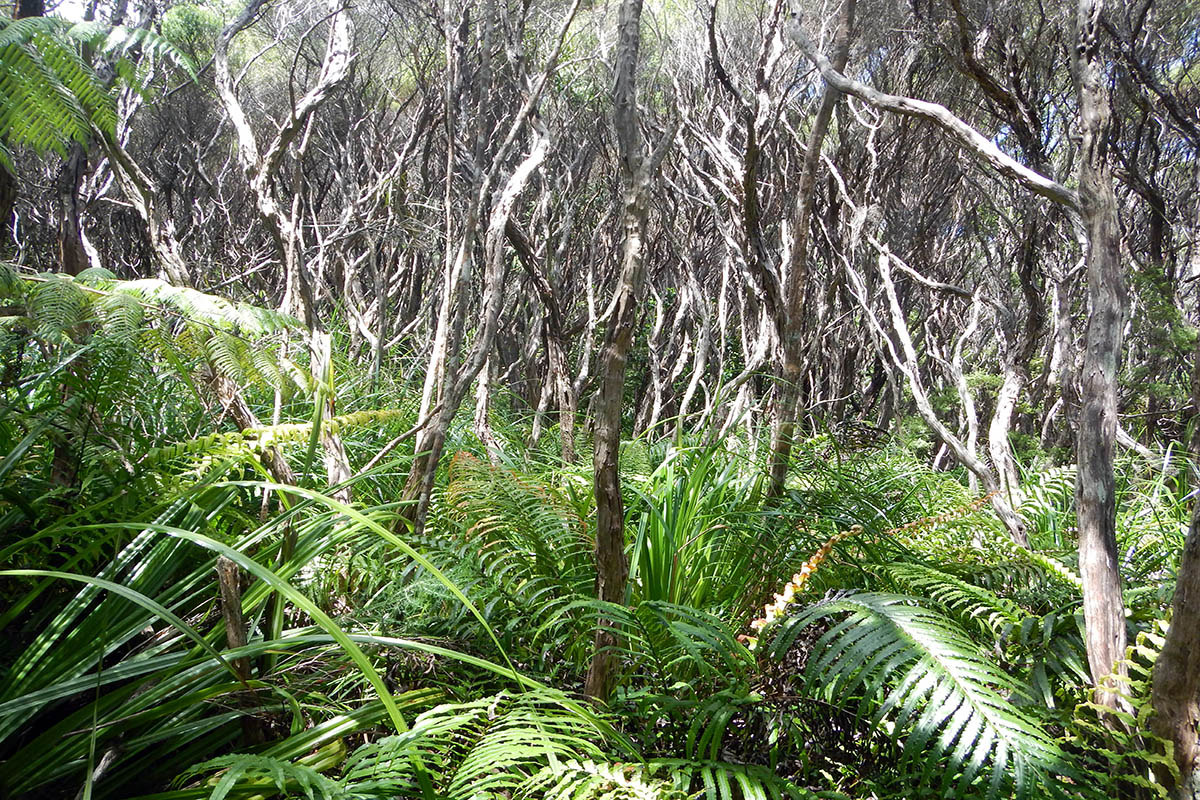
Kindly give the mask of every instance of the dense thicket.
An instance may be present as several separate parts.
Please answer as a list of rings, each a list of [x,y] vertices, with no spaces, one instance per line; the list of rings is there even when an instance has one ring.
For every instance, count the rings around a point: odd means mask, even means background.
[[[245,5],[91,1],[76,25],[36,0],[20,0],[0,22],[0,354],[0,624],[12,645],[0,660],[0,796],[653,797],[1200,796],[1200,523],[1195,523],[1200,250],[1200,7],[1188,0],[1048,5],[1015,0],[652,3],[252,0]]]

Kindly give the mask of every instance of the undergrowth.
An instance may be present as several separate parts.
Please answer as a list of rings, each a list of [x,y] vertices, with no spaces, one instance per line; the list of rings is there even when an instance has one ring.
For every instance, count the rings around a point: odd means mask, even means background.
[[[627,440],[622,451],[630,580],[623,604],[596,600],[592,559],[595,513],[589,468],[561,463],[550,448],[527,449],[524,426],[496,413],[500,451],[483,447],[465,416],[454,425],[424,534],[406,539],[393,533],[411,442],[362,472],[380,448],[415,422],[415,388],[337,361],[338,426],[355,469],[353,506],[342,506],[310,469],[315,397],[293,319],[153,282],[123,283],[99,271],[75,277],[20,275],[5,266],[0,287],[12,313],[0,333],[7,368],[0,384],[1,625],[6,639],[0,707],[0,795],[14,798],[88,796],[96,798],[354,797],[524,798],[1093,797],[1160,797],[1154,770],[1171,768],[1159,742],[1103,726],[1089,704],[1068,468],[1029,473],[1023,482],[1032,549],[1017,549],[954,473],[937,472],[895,441],[855,445],[824,434],[796,446],[784,497],[767,500],[757,441]],[[1119,528],[1130,628],[1129,730],[1145,731],[1150,674],[1187,524],[1183,461],[1175,471],[1123,465]],[[597,618],[616,624],[620,689],[600,708],[580,698]],[[259,417],[279,421],[238,430],[216,396],[221,379],[235,383]],[[269,450],[292,464],[299,486],[277,485],[263,464]],[[218,587],[217,564],[231,565],[237,580]]]

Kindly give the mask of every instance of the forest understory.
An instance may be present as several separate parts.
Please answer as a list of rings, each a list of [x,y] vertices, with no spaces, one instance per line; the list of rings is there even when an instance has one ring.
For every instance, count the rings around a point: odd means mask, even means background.
[[[500,0],[17,1],[0,4],[0,692],[0,800],[336,800],[907,800],[911,798],[1200,798],[1200,9],[1193,0],[1043,4],[1019,0],[698,0],[691,2]]]

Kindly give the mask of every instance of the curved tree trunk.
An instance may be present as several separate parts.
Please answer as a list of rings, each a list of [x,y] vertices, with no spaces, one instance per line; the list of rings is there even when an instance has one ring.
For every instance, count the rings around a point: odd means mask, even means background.
[[[1175,792],[1179,800],[1200,800],[1200,654],[1200,501],[1194,505],[1190,527],[1177,573],[1171,620],[1164,646],[1155,664],[1151,699],[1155,713],[1150,722],[1151,729],[1162,738],[1173,743],[1174,755],[1180,778]],[[1189,447],[1193,459],[1200,457],[1200,378],[1200,341],[1197,341],[1192,375],[1190,420],[1191,436]],[[1200,267],[1200,247],[1192,254],[1196,265]],[[1200,188],[1200,167],[1194,174],[1196,187]],[[1171,776],[1164,774],[1160,778],[1169,784]]]
[[[1174,755],[1180,777],[1176,790],[1179,800],[1195,800],[1200,797],[1200,741],[1196,729],[1200,721],[1200,502],[1194,509],[1190,527],[1177,575],[1171,622],[1163,649],[1154,665],[1152,703],[1155,713],[1150,722],[1152,731],[1174,745]],[[1161,775],[1166,781],[1170,782],[1170,775]]]

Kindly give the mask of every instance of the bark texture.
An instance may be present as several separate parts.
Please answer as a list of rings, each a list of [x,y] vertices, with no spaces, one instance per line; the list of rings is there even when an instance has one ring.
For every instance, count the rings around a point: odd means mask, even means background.
[[[1126,631],[1118,563],[1113,459],[1117,427],[1117,386],[1127,295],[1120,258],[1117,210],[1107,143],[1110,127],[1110,99],[1097,35],[1102,4],[1099,0],[1080,0],[1077,14],[1074,70],[1079,101],[1081,142],[1079,176],[1080,209],[1086,233],[1089,314],[1080,383],[1081,402],[1078,431],[1076,500],[1079,534],[1080,570],[1083,586],[1087,652],[1098,704],[1116,709],[1118,700],[1110,674],[1124,675],[1123,658],[1126,645]]]
[[[230,68],[229,50],[234,38],[267,8],[270,0],[251,0],[240,15],[220,32],[214,54],[217,93],[236,134],[239,160],[261,220],[271,236],[277,257],[286,272],[283,311],[300,315],[309,333],[310,369],[314,384],[325,386],[318,394],[322,403],[321,439],[329,486],[339,486],[352,475],[340,437],[330,432],[326,424],[337,414],[329,362],[329,337],[318,314],[312,276],[302,253],[298,195],[289,204],[280,196],[279,177],[283,162],[294,145],[302,154],[313,115],[347,79],[351,62],[354,29],[348,11],[338,2],[330,2],[331,19],[329,36],[318,76],[312,87],[300,97],[266,149],[262,150],[237,93],[237,83]],[[164,265],[171,262],[166,230],[150,222],[151,238]],[[350,487],[344,486],[334,494],[342,503],[350,500]],[[149,222],[156,215],[144,213]]]
[[[785,315],[781,327],[782,364],[779,372],[778,399],[772,435],[768,495],[774,497],[782,494],[799,412],[801,378],[805,366],[803,348],[804,319],[807,312],[808,243],[821,151],[836,103],[841,96],[839,89],[827,81],[824,86],[816,115],[807,141],[792,224],[792,246],[784,286]],[[854,22],[855,0],[844,0],[833,44],[832,68],[840,72],[844,70],[848,61],[850,39]]]
[[[1163,648],[1155,664],[1151,697],[1154,713],[1150,725],[1154,733],[1173,744],[1175,761],[1179,772],[1179,781],[1175,788],[1179,800],[1200,800],[1200,643],[1200,501],[1194,507],[1190,526],[1177,574],[1171,621]],[[1200,419],[1200,342],[1198,340],[1191,386],[1191,426],[1193,433],[1189,444],[1193,460],[1200,454],[1200,435],[1196,427]],[[1172,778],[1169,774],[1160,774],[1160,779],[1169,784]]]
[[[596,596],[603,602],[624,603],[628,574],[623,522],[624,512],[619,480],[619,449],[626,366],[637,315],[637,298],[644,280],[645,235],[649,212],[649,184],[670,136],[665,137],[658,151],[647,155],[639,129],[636,84],[640,44],[641,0],[623,0],[619,13],[616,49],[613,124],[618,146],[624,192],[622,219],[622,258],[613,310],[598,359],[599,389],[595,404],[594,435],[594,489],[597,507],[596,549]],[[611,692],[616,639],[611,624],[603,620],[597,630],[594,654],[586,677],[585,693],[603,701]]]
[[[1200,739],[1196,730],[1200,721],[1200,503],[1193,511],[1191,524],[1177,575],[1171,622],[1163,649],[1156,662],[1153,677],[1152,702],[1155,713],[1151,720],[1151,728],[1159,736],[1173,744],[1175,761],[1181,777],[1175,789],[1179,800],[1194,800],[1200,797]]]

